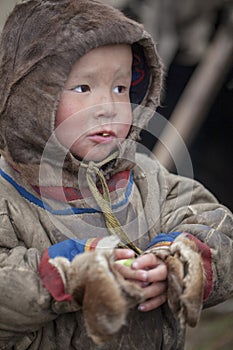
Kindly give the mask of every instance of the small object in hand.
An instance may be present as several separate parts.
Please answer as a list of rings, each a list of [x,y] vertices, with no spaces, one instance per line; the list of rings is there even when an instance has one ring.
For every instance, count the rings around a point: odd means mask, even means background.
[[[115,261],[115,262],[123,265],[128,267],[132,267],[131,266],[135,260],[135,258],[132,258],[128,259],[123,259]]]

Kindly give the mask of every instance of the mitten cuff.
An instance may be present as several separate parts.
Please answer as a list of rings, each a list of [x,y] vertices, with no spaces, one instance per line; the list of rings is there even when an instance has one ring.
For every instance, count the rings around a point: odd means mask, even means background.
[[[173,243],[178,237],[182,240],[182,237],[186,238],[195,243],[196,251],[201,255],[205,278],[204,293],[203,301],[207,300],[213,288],[213,281],[212,258],[210,247],[199,240],[199,239],[191,234],[184,232],[172,232],[167,234],[163,233],[158,234],[150,243],[146,249],[146,253],[155,252],[159,251],[160,255],[165,257],[169,254],[170,248]]]
[[[201,241],[196,237],[188,233],[186,233],[186,237],[188,238],[196,244],[197,250],[201,255],[204,271],[205,278],[204,293],[203,301],[206,301],[211,293],[213,288],[213,279],[212,260],[212,256],[210,247]]]
[[[152,249],[157,248],[161,248],[168,247],[172,244],[175,239],[176,238],[182,233],[180,232],[172,232],[167,234],[165,233],[161,233],[159,234],[155,237],[153,239],[148,246],[147,245],[146,251]]]
[[[91,239],[86,239],[80,240],[70,239],[63,241],[51,246],[47,249],[43,253],[39,267],[39,271],[42,282],[44,287],[48,289],[53,298],[57,301],[68,301],[72,299],[71,295],[66,293],[66,277],[66,270],[69,269],[70,263],[77,255],[85,252],[95,250],[99,243],[100,245],[101,238],[93,238]],[[63,261],[61,265],[57,264],[57,258]]]
[[[100,236],[99,238],[81,239],[83,240],[75,239],[69,239],[58,243],[49,247],[48,251],[50,258],[60,257],[64,257],[68,259],[70,261],[72,261],[75,256],[82,253],[89,251],[95,250],[100,243],[102,239]]]
[[[50,258],[48,249],[46,249],[42,256],[41,261],[39,267],[39,271],[42,282],[44,287],[49,291],[53,298],[57,301],[69,301],[73,298],[72,297],[71,295],[66,293],[65,290],[65,281],[62,277],[61,271],[53,264],[53,259]],[[69,262],[67,259],[67,263],[69,264]]]

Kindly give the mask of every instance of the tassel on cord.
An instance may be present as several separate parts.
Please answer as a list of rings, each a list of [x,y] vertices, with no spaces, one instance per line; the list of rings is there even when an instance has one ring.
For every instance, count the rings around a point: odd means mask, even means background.
[[[136,246],[129,238],[126,233],[122,228],[120,223],[113,213],[111,206],[111,202],[109,190],[104,176],[100,168],[105,164],[118,157],[119,153],[120,152],[116,152],[112,154],[102,162],[96,163],[91,160],[88,164],[82,163],[81,166],[87,168],[86,177],[89,188],[97,204],[103,213],[107,229],[111,235],[117,235],[121,241],[120,246],[130,248],[135,251],[136,255],[141,255],[142,253],[141,249]],[[93,174],[99,177],[103,192],[103,196],[99,191],[96,185],[96,183],[93,179]]]

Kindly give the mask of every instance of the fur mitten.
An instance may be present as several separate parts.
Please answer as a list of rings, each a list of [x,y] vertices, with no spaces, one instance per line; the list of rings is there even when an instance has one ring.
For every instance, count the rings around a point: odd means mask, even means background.
[[[186,323],[190,326],[194,327],[199,320],[202,308],[204,292],[204,282],[205,284],[204,269],[201,255],[197,250],[197,245],[183,234],[179,234],[170,244],[158,244],[146,251],[146,253],[152,253],[165,262],[168,269],[168,303],[171,310],[178,319],[182,327],[184,327]]]
[[[128,310],[143,301],[143,291],[139,286],[132,282],[126,281],[116,270],[114,266],[114,260],[112,251],[101,250],[79,254],[71,261],[63,257],[57,257],[49,260],[49,264],[57,271],[64,286],[64,294],[67,300],[72,300],[82,307],[83,314],[88,334],[96,344],[102,344],[108,340],[119,331],[121,327],[125,324]]]

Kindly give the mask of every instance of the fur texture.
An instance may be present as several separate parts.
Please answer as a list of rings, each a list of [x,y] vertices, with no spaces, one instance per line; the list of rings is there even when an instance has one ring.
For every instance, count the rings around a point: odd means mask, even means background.
[[[78,255],[74,259],[71,264],[67,264],[67,260],[63,258],[55,258],[53,263],[62,274],[61,275],[67,287],[66,292],[72,295],[74,300],[78,305],[82,306],[83,314],[86,327],[88,334],[96,344],[102,344],[109,340],[112,336],[116,334],[126,322],[126,319],[129,309],[137,305],[138,303],[143,301],[143,290],[135,283],[127,281],[118,273],[114,267],[114,261],[113,254],[108,251],[96,251]]]
[[[92,49],[103,45],[124,43],[129,44],[138,43],[143,49],[151,75],[147,93],[142,104],[151,108],[153,112],[159,102],[162,78],[162,67],[152,39],[141,25],[127,18],[119,11],[98,1],[92,0],[65,0],[61,1],[51,0],[30,0],[17,5],[7,21],[3,30],[0,47],[0,149],[5,158],[9,161],[33,184],[38,184],[39,165],[44,148],[54,129],[54,117],[62,89],[73,64],[79,58]],[[56,175],[56,167],[63,166],[59,162],[59,156],[66,161],[63,168],[65,185],[73,186],[79,167],[79,162],[69,153],[65,156],[66,152],[54,137],[51,143],[49,151],[50,155],[46,160],[46,171],[50,174],[47,178],[50,185],[55,185]],[[136,113],[134,122],[139,129],[132,127],[129,137],[121,147],[121,158],[118,163],[118,170],[125,167],[125,159],[131,159],[133,155],[132,146],[128,141],[137,139],[140,127],[145,126],[153,113],[141,115]],[[131,156],[126,156],[129,152]]]
[[[182,235],[180,235],[170,247],[150,249],[152,250],[148,251],[153,253],[167,264],[168,272],[168,303],[170,308],[174,315],[179,321],[182,329],[187,324],[192,327],[196,326],[200,318],[202,308],[204,292],[204,286],[205,278],[201,255],[197,252],[197,248],[194,242]]]

